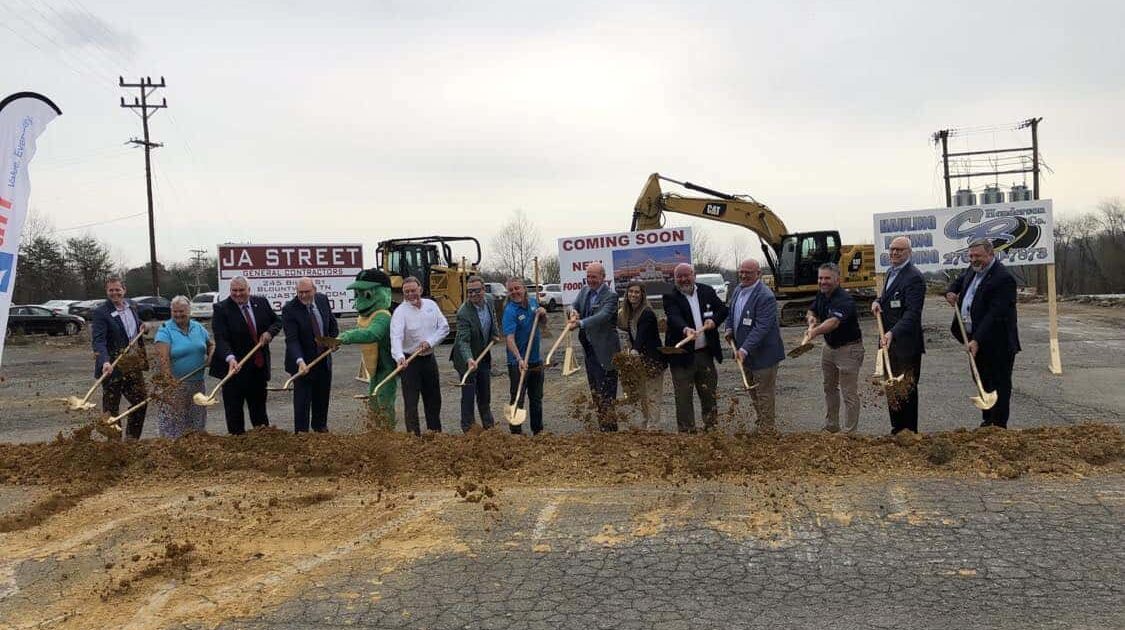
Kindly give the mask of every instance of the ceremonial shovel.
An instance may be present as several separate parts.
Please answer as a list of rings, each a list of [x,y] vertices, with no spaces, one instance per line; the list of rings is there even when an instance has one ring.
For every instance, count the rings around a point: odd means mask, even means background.
[[[336,348],[330,347],[319,355],[310,363],[306,364],[306,372],[302,373],[299,371],[288,379],[281,388],[273,387],[269,387],[268,391],[292,391],[292,386],[295,380],[306,374],[316,365],[330,354],[335,351]]]
[[[390,374],[377,384],[370,394],[364,395],[356,395],[352,397],[355,399],[362,400],[372,398],[376,396],[379,389],[384,385],[389,382],[402,371],[423,351],[420,348],[408,356],[403,364],[395,368]]]
[[[670,347],[666,346],[659,347],[659,351],[664,354],[683,354],[687,352],[683,347],[697,338],[698,334],[693,332],[675,345]]]
[[[108,376],[112,374],[118,363],[122,358],[128,354],[134,345],[144,334],[143,325],[124,350],[122,350],[111,364],[111,368],[108,372],[104,372],[95,382],[82,399],[75,396],[70,396],[65,399],[66,404],[70,410],[87,410],[96,407],[96,404],[88,402],[89,398],[98,387]]]
[[[568,324],[552,346],[545,359],[544,364],[545,367],[551,367],[552,365],[551,359],[556,350],[561,344],[564,339],[568,336],[571,331],[571,329]],[[571,357],[572,355],[571,349],[569,346],[566,352],[571,352]]]
[[[955,316],[962,334],[962,341],[969,359],[973,377],[979,393],[979,396],[970,397],[971,402],[980,410],[987,410],[992,408],[996,403],[998,399],[998,395],[995,391],[989,392],[985,391],[975,362],[975,358],[968,348],[968,338],[958,306],[954,306]]]
[[[888,348],[880,347],[877,353],[876,361],[882,361],[882,367],[877,366],[875,376],[883,378],[884,384],[888,385],[903,381],[905,373],[895,376],[889,359]],[[880,343],[884,335],[884,327],[882,322],[881,313],[876,312],[875,315],[878,328]]]
[[[521,395],[523,391],[526,375],[530,368],[522,370],[517,387],[515,399],[508,407],[507,419],[510,425],[517,426],[522,425],[526,419],[527,414],[527,410],[518,408]],[[539,320],[538,315],[533,315],[534,318],[533,323],[523,357],[526,360],[530,353],[530,350],[535,340],[534,336],[536,332]]]
[[[564,358],[562,372],[563,376],[566,377],[578,372],[580,368],[577,364],[574,355],[573,342],[571,342],[566,349],[564,353]]]
[[[194,404],[202,406],[209,406],[213,405],[217,402],[215,397],[226,382],[234,376],[235,372],[230,371],[215,387],[209,395],[205,395],[200,392],[195,393],[192,400]],[[261,339],[236,365],[240,368],[258,351],[265,345],[265,340]]]
[[[488,344],[476,358],[475,362],[478,367],[480,362],[489,353],[496,342],[495,339]],[[458,387],[464,387],[469,376],[476,368],[470,368],[472,369],[467,369],[462,379],[457,384]]]
[[[120,423],[121,420],[135,411],[148,404],[154,397],[148,395],[145,399],[116,416],[103,418],[103,423],[118,432],[121,430]],[[191,372],[174,381],[174,385],[179,385],[188,379],[206,368],[209,362],[205,362]]]
[[[757,387],[757,383],[750,385],[743,363],[738,358],[738,349],[732,338],[729,342],[732,349],[734,359],[738,365],[739,369],[744,385],[744,389],[748,391]]]
[[[787,356],[790,358],[796,358],[806,353],[814,348],[814,344],[810,340],[810,332],[812,328],[811,325],[805,332],[801,342],[802,343],[788,352]]]

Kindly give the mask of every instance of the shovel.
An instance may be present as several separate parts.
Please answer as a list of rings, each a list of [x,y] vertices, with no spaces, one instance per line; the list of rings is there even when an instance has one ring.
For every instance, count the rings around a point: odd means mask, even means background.
[[[316,357],[311,363],[306,364],[306,372],[302,373],[299,371],[288,379],[281,388],[273,387],[266,388],[270,391],[292,391],[292,386],[295,380],[306,374],[316,365],[330,354],[335,351],[335,347],[330,347]]]
[[[489,343],[475,359],[475,363],[479,366],[480,361],[489,353],[497,341],[494,340]],[[467,369],[462,379],[457,384],[458,387],[464,387],[470,374],[476,369],[471,367],[471,369]]]
[[[683,347],[697,338],[698,334],[693,332],[693,333],[687,336],[682,340],[673,346],[663,346],[658,349],[663,354],[673,355],[674,354],[683,354],[687,352]]]
[[[568,326],[565,326],[563,331],[556,340],[548,353],[544,362],[544,367],[552,367],[552,363],[551,360],[553,355],[564,339],[567,338],[572,329]],[[571,352],[572,356],[571,348],[568,347],[567,352]]]
[[[525,422],[527,414],[526,408],[522,409],[518,406],[522,394],[527,373],[530,370],[522,370],[517,386],[516,394],[513,402],[508,406],[507,413],[507,419],[510,425],[517,426],[521,425]],[[535,340],[535,335],[539,321],[539,317],[535,314],[525,351],[523,356],[526,360],[530,353],[530,350]]]
[[[889,359],[889,347],[880,349],[876,356],[876,361],[883,360],[883,369],[876,367],[877,376],[881,370],[885,384],[889,385],[895,383],[901,382],[904,378],[905,373],[895,376]],[[882,322],[881,313],[877,312],[875,314],[880,340],[884,337],[884,327]]]
[[[980,410],[987,410],[992,408],[996,403],[998,399],[998,395],[995,391],[989,392],[985,391],[975,362],[975,358],[968,349],[968,337],[960,313],[960,309],[954,305],[955,315],[962,334],[962,341],[968,356],[974,381],[978,389],[979,395],[970,398],[971,402]]]
[[[790,358],[796,358],[806,353],[814,348],[814,344],[810,340],[810,331],[813,329],[811,325],[805,332],[802,339],[801,344],[789,351],[787,355]]]
[[[562,373],[565,378],[579,371],[580,369],[575,360],[573,346],[571,344],[565,349]]]
[[[732,338],[729,342],[732,349],[733,356],[735,361],[738,365],[742,380],[744,385],[744,389],[748,391],[757,387],[757,383],[750,385],[745,368],[742,362],[738,358],[738,349]]]
[[[213,405],[217,402],[215,398],[219,391],[225,383],[235,375],[235,372],[231,371],[217,384],[210,394],[206,395],[198,391],[193,397],[193,403],[202,406],[209,406]],[[259,350],[265,345],[265,340],[261,339],[236,365],[240,368]]]
[[[122,419],[126,417],[148,404],[154,397],[148,395],[145,399],[116,416],[103,418],[103,423],[108,427],[120,433],[121,429],[120,424]],[[174,385],[179,385],[188,379],[206,368],[209,362],[205,361],[204,363],[191,372],[174,381]]]
[[[402,371],[423,351],[420,348],[407,357],[402,365],[397,367],[381,381],[375,387],[370,394],[364,395],[354,395],[353,398],[359,400],[365,400],[375,397],[381,387],[392,380]]]
[[[134,345],[144,334],[143,325],[126,346],[124,350],[122,350],[111,364],[111,370],[102,374],[88,391],[84,397],[80,399],[75,396],[70,396],[65,399],[66,404],[70,410],[88,410],[97,406],[93,403],[87,401],[98,387],[108,376],[112,374],[118,363],[122,358],[128,354]]]

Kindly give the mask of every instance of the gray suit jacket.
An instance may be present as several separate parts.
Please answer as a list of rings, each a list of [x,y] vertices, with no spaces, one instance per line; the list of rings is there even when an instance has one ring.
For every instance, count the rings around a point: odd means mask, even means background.
[[[767,369],[777,364],[785,358],[784,347],[780,333],[777,302],[773,292],[764,284],[760,282],[750,289],[738,286],[730,300],[731,312],[726,321],[726,328],[733,333],[736,345],[748,354],[746,367],[753,370]],[[740,313],[733,312],[744,290],[749,289],[750,293]]]
[[[458,373],[463,375],[468,367],[468,361],[477,357],[489,342],[491,338],[486,338],[483,332],[476,308],[472,303],[467,300],[458,308],[456,334],[451,353],[451,358]],[[502,330],[497,318],[493,296],[485,294],[485,302],[492,324],[492,337],[503,337]]]
[[[584,346],[589,345],[594,351],[595,358],[605,371],[615,370],[612,361],[613,356],[620,351],[620,340],[617,332],[616,321],[618,306],[618,295],[608,284],[604,284],[596,294],[587,285],[582,288],[572,306],[581,318],[579,337]],[[591,315],[585,316],[588,302],[591,303]]]

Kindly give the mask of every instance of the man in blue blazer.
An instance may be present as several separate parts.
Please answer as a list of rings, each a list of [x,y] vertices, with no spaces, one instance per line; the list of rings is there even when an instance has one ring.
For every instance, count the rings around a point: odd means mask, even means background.
[[[572,306],[573,310],[568,325],[572,329],[579,329],[579,340],[584,351],[586,372],[591,393],[598,410],[601,429],[605,431],[617,431],[617,423],[609,412],[617,394],[618,375],[612,360],[614,355],[620,351],[620,341],[616,326],[618,303],[617,293],[605,281],[605,267],[600,263],[590,263],[586,270],[587,284],[579,292]]]
[[[737,348],[735,359],[741,363],[750,374],[753,383],[758,385],[750,391],[757,416],[757,423],[760,430],[771,431],[776,429],[775,401],[776,379],[779,364],[785,356],[780,330],[777,302],[773,292],[760,281],[761,271],[760,264],[755,259],[747,259],[741,263],[738,271],[740,283],[730,299],[731,311],[726,323],[726,339],[733,340]]]
[[[316,291],[315,283],[310,278],[301,278],[296,285],[297,295],[282,308],[282,322],[285,333],[285,371],[291,375],[303,373],[294,383],[294,432],[309,432],[311,411],[311,430],[328,433],[327,422],[332,375],[332,356],[326,357],[319,363],[309,368],[310,363],[327,349],[316,343],[316,337],[337,337],[339,333],[338,325],[326,296]]]
[[[882,294],[872,305],[872,313],[881,314],[885,332],[878,344],[887,352],[894,375],[903,375],[909,388],[905,396],[888,397],[888,409],[893,435],[907,428],[913,432],[918,433],[918,387],[922,356],[925,352],[922,325],[922,312],[925,300],[926,286],[923,275],[911,262],[912,248],[908,237],[897,237],[890,243],[889,252],[891,265]]]
[[[980,239],[969,244],[970,268],[949,285],[946,295],[947,302],[960,310],[969,338],[968,349],[975,359],[984,389],[997,392],[998,400],[991,409],[982,411],[982,427],[991,426],[1006,428],[1009,418],[1012,384],[1011,380],[1015,356],[1021,349],[1019,340],[1016,304],[1017,292],[1015,278],[996,258],[992,241]],[[959,327],[955,320],[952,325],[953,337],[962,340]]]
[[[667,319],[665,345],[674,346],[690,334],[695,336],[695,340],[685,346],[687,353],[668,355],[675,399],[677,423],[679,432],[694,432],[696,428],[692,392],[693,386],[700,399],[704,429],[713,429],[717,420],[717,407],[716,398],[717,380],[716,361],[721,362],[722,356],[718,330],[727,317],[728,309],[718,297],[714,289],[706,284],[696,284],[693,266],[683,263],[674,268],[675,289],[663,297],[663,305]]]
[[[120,277],[110,276],[105,283],[107,300],[93,311],[91,328],[93,349],[96,356],[94,377],[99,378],[104,374],[112,372],[103,383],[103,412],[116,416],[120,411],[120,401],[123,395],[131,406],[138,404],[148,396],[143,372],[148,369],[143,336],[136,342],[134,351],[140,361],[124,362],[114,369],[111,364],[125,349],[133,338],[144,332],[144,326],[135,303],[125,298],[126,290]],[[127,439],[140,439],[144,423],[147,405],[128,415],[124,435]]]

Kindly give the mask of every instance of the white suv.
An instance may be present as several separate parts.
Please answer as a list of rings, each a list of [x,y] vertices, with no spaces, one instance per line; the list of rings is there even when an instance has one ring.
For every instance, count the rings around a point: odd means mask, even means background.
[[[544,306],[548,312],[552,312],[562,308],[563,302],[561,284],[545,284],[537,294],[537,298],[540,305]]]
[[[696,283],[706,284],[712,287],[716,292],[719,299],[725,304],[727,300],[728,291],[728,287],[727,283],[719,273],[705,273],[696,275]]]
[[[198,294],[192,298],[190,313],[191,318],[196,319],[210,319],[213,315],[214,304],[218,301],[218,292],[206,292]]]

